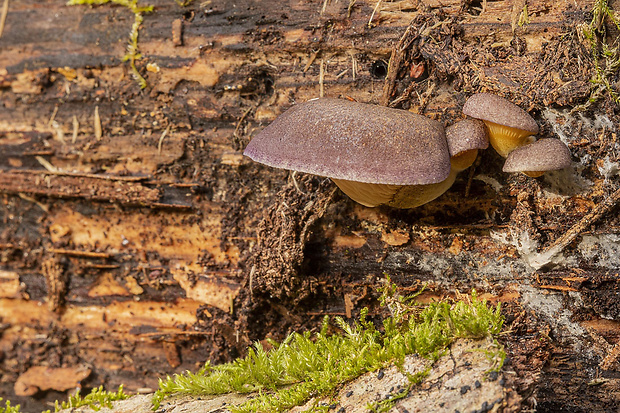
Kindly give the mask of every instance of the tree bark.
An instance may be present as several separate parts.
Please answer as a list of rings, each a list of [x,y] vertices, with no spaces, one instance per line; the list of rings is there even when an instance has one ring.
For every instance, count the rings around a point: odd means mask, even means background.
[[[504,303],[509,331],[503,340],[511,357],[508,367],[516,372],[515,388],[530,405],[536,400],[541,411],[581,408],[600,411],[619,402],[616,354],[619,335],[617,217],[618,108],[611,94],[590,81],[610,61],[594,53],[604,40],[612,44],[614,25],[603,18],[592,41],[584,34],[593,17],[594,0],[553,2],[541,0],[465,2],[453,1],[224,1],[191,2],[185,8],[170,0],[155,0],[139,31],[137,68],[149,85],[142,91],[124,57],[134,15],[120,5],[68,6],[62,1],[12,0],[0,42],[0,395],[31,410],[65,395],[52,389],[33,398],[16,395],[13,384],[33,366],[93,370],[79,385],[89,388],[102,384],[113,390],[122,383],[127,391],[157,387],[157,377],[199,367],[207,359],[221,363],[241,353],[251,341],[283,337],[294,329],[314,329],[325,314],[353,317],[366,305],[377,318],[376,291],[387,274],[407,292],[426,286],[422,299],[430,300],[476,289],[491,301]],[[403,108],[450,124],[463,117],[460,109],[468,96],[482,90],[502,95],[530,112],[541,126],[540,137],[559,137],[569,145],[576,168],[537,179],[501,173],[503,160],[490,148],[440,199],[414,210],[363,207],[354,203],[323,178],[292,174],[253,163],[241,154],[251,137],[292,104],[321,96],[339,97]],[[570,111],[593,98],[597,100],[586,111]],[[618,74],[612,72],[607,79],[617,90]],[[587,215],[599,204],[599,215]]]

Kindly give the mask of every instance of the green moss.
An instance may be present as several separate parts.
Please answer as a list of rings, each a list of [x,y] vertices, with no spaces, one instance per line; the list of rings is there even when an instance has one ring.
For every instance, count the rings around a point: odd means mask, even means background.
[[[10,401],[7,400],[4,407],[0,406],[0,413],[19,413],[20,411],[20,405],[12,406],[11,405]],[[0,396],[0,404],[3,400]]]
[[[383,400],[374,403],[370,403],[366,406],[369,411],[375,413],[380,413],[389,412],[393,408],[397,401],[403,399],[407,397],[413,385],[409,385],[408,387],[400,389],[400,391],[391,395]]]
[[[104,391],[102,386],[94,389],[87,395],[83,397],[77,391],[76,395],[72,396],[65,402],[60,403],[56,400],[54,412],[58,412],[63,409],[77,408],[78,407],[87,406],[96,411],[98,411],[104,407],[112,408],[112,402],[129,398],[130,396],[125,394],[121,385],[116,392]],[[20,405],[15,406],[11,406],[10,401],[7,400],[4,407],[0,406],[0,413],[20,413]],[[42,413],[52,413],[48,410]],[[0,396],[0,404],[3,400]]]
[[[592,12],[593,17],[590,23],[583,26],[582,33],[585,38],[589,40],[594,63],[595,71],[591,80],[593,87],[588,102],[575,108],[575,110],[582,110],[586,109],[607,93],[616,104],[620,104],[620,93],[612,87],[612,79],[616,76],[620,66],[620,46],[619,39],[615,38],[611,42],[607,37],[607,31],[604,24],[606,20],[610,22],[620,31],[620,21],[615,15],[614,11],[609,7],[608,0],[596,0]]]
[[[67,5],[102,5],[110,3],[116,4],[127,8],[134,13],[134,22],[131,29],[126,53],[123,57],[122,61],[129,61],[132,72],[134,77],[143,90],[147,85],[147,82],[138,70],[135,64],[136,61],[142,58],[142,56],[139,51],[138,44],[139,29],[143,21],[143,14],[148,13],[153,11],[153,6],[138,6],[138,0],[69,0]]]
[[[525,3],[522,11],[519,16],[518,22],[517,23],[519,27],[523,27],[529,24],[530,22],[527,6]]]
[[[102,407],[112,408],[112,402],[129,398],[130,396],[124,393],[122,384],[116,392],[106,391],[101,387],[93,389],[87,396],[82,397],[78,391],[74,396],[70,396],[66,402],[59,403],[57,400],[55,403],[54,413],[64,409],[70,409],[87,406],[95,411],[99,411]],[[46,411],[45,413],[50,413],[50,411]]]
[[[449,344],[460,337],[479,338],[500,333],[504,321],[499,304],[494,308],[488,307],[486,301],[478,299],[475,291],[458,302],[442,301],[423,306],[416,303],[413,297],[403,297],[397,294],[396,288],[389,280],[382,292],[381,302],[390,309],[392,316],[385,319],[381,330],[367,319],[368,309],[362,310],[360,319],[351,326],[338,316],[334,319],[336,326],[342,331],[338,334],[328,334],[330,319],[326,317],[320,332],[313,335],[293,333],[281,344],[270,342],[273,347],[269,352],[258,342],[249,350],[247,356],[230,363],[214,366],[208,364],[197,373],[189,372],[162,380],[153,400],[154,409],[158,408],[165,397],[176,394],[198,395],[214,395],[235,392],[243,393],[258,392],[258,396],[239,406],[230,409],[234,412],[280,412],[295,406],[303,404],[313,397],[332,395],[339,386],[363,374],[393,364],[402,367],[406,355],[416,353],[429,359],[429,363],[437,360]],[[426,374],[410,378],[411,385],[416,385]],[[323,407],[315,406],[311,411],[321,411]],[[376,406],[377,412],[384,407]]]

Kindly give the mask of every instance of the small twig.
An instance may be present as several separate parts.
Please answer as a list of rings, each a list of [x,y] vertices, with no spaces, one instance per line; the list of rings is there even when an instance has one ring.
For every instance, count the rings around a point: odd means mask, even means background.
[[[164,139],[170,130],[171,126],[169,123],[168,125],[162,134],[159,140],[158,145],[158,155],[161,155],[162,147]]]
[[[537,288],[538,288],[561,291],[569,291],[578,292],[579,290],[575,288],[566,286],[550,285],[538,285]]]
[[[327,6],[330,0],[324,0],[320,13],[321,15],[325,13]]]
[[[308,71],[308,70],[314,62],[318,56],[319,50],[315,51],[314,50],[310,56],[309,60],[306,64],[303,70],[304,73]]]
[[[44,158],[40,156],[36,156],[35,159],[48,171],[54,173],[59,172],[59,170],[48,161]]]
[[[95,136],[97,140],[101,140],[102,136],[102,129],[98,106],[95,107],[94,116],[94,126]]]
[[[296,177],[297,171],[293,171],[293,172],[291,175],[292,180],[295,187],[297,191],[301,194],[306,195],[306,192],[301,189],[296,179]]]
[[[407,87],[401,94],[399,97],[390,102],[389,103],[389,107],[394,107],[396,106],[400,103],[408,99],[413,92],[417,88],[420,83],[412,82],[407,86]]]
[[[347,18],[350,18],[351,16],[352,11],[354,4],[355,6],[356,0],[350,0],[349,3],[347,10]]]
[[[253,265],[250,271],[249,278],[249,285],[250,297],[250,301],[252,300],[253,296],[253,282],[254,276],[256,269],[256,265]]]
[[[347,69],[345,69],[336,76],[336,79],[340,79],[341,78],[349,71],[348,67]]]
[[[83,267],[87,268],[98,269],[115,269],[120,267],[120,265],[118,264],[101,264],[88,262],[83,265]]]
[[[429,101],[431,96],[434,91],[436,85],[434,82],[429,84],[426,91],[421,94],[422,95],[418,94],[418,98],[420,106],[420,114],[424,110]]]
[[[49,207],[36,200],[35,198],[25,195],[27,194],[22,193],[18,193],[19,197],[25,200],[33,203],[43,210],[44,212],[48,213],[49,211]]]
[[[47,250],[48,252],[57,254],[66,255],[89,258],[109,258],[113,255],[106,253],[95,252],[87,251],[76,250],[60,249],[52,248]]]
[[[79,130],[79,123],[76,116],[77,115],[73,115],[73,119],[72,121],[73,125],[72,144],[76,144],[74,143],[76,142]]]
[[[371,15],[367,26],[368,26],[369,29],[372,28],[372,21],[382,1],[383,0],[378,0],[376,5]]]
[[[382,97],[380,102],[382,106],[388,106],[392,94],[394,89],[399,67],[400,67],[406,53],[405,51],[413,39],[409,39],[412,29],[411,25],[407,27],[405,32],[401,37],[397,45],[393,47],[390,59],[388,65],[387,75],[384,84]]]
[[[1,38],[3,32],[9,8],[9,0],[4,0],[3,7],[2,5],[2,9],[0,12],[0,36]]]
[[[617,204],[620,199],[620,189],[617,189],[612,195],[608,197],[602,202],[598,204],[585,216],[575,225],[553,243],[549,249],[560,246],[562,249],[571,243],[579,234],[613,208]]]
[[[55,120],[55,117],[58,111],[58,106],[55,106],[51,116],[48,122],[48,126],[51,128]]]
[[[238,132],[242,123],[247,116],[251,111],[251,110],[255,108],[251,107],[245,111],[237,123],[237,124],[233,133],[234,138],[235,137],[238,137]]]
[[[324,97],[324,68],[325,62],[324,64],[324,59],[321,59],[320,69],[319,74],[319,95],[321,98]]]
[[[473,165],[469,168],[468,179],[466,184],[465,193],[465,198],[468,198],[470,193],[471,186],[475,173],[475,172],[481,161],[480,160],[480,156],[478,156],[475,161]]]

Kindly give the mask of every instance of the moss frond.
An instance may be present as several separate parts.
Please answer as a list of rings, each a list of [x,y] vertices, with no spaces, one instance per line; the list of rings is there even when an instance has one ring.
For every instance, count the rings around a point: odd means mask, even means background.
[[[20,405],[12,406],[9,400],[6,400],[5,405],[4,407],[0,406],[0,413],[20,413]],[[0,404],[3,400],[0,396]]]
[[[138,6],[138,0],[69,0],[66,5],[102,5],[110,3],[116,4],[127,8],[134,13],[134,22],[131,29],[126,53],[121,60],[125,61],[129,61],[133,76],[142,89],[146,88],[147,82],[137,69],[135,62],[143,57],[139,51],[138,42],[139,30],[143,20],[143,14],[148,13],[153,11],[153,6]]]
[[[594,66],[594,73],[591,79],[592,89],[588,102],[575,108],[574,110],[584,110],[597,101],[602,96],[607,93],[615,103],[620,105],[620,92],[613,88],[613,79],[617,74],[620,67],[620,41],[617,37],[610,42],[607,38],[607,31],[605,27],[605,21],[609,21],[620,31],[620,21],[613,10],[609,5],[607,0],[596,0],[593,7],[592,14],[592,19],[590,23],[582,26],[582,33],[585,39],[589,40]]]
[[[70,409],[83,406],[87,406],[96,411],[99,411],[102,407],[112,408],[112,402],[129,398],[129,395],[125,394],[123,390],[123,386],[121,385],[116,392],[105,391],[102,386],[94,389],[87,395],[82,397],[78,391],[75,395],[69,397],[69,399],[65,402],[60,403],[56,400],[55,405],[55,412],[65,409]]]
[[[160,380],[160,386],[153,399],[154,410],[158,408],[166,396],[174,394],[211,395],[233,392],[247,393],[258,392],[258,396],[239,406],[230,409],[235,412],[279,412],[304,403],[313,397],[329,395],[339,386],[365,373],[393,364],[402,365],[406,355],[416,353],[433,361],[437,359],[454,339],[463,337],[478,338],[500,334],[504,319],[499,305],[493,308],[489,307],[485,300],[479,300],[475,291],[463,300],[452,303],[444,301],[423,306],[397,294],[394,286],[389,283],[383,291],[385,306],[391,303],[397,314],[385,319],[382,332],[366,319],[369,310],[363,309],[359,320],[351,325],[338,316],[333,320],[342,332],[338,334],[328,334],[329,319],[325,318],[321,331],[313,335],[307,332],[303,334],[293,333],[282,344],[272,343],[274,347],[269,352],[259,343],[255,343],[246,356],[230,363],[216,366],[207,365],[197,373],[189,372]],[[409,378],[413,385],[423,378],[425,373]],[[395,395],[393,402],[405,395]],[[377,412],[384,408],[376,405]]]

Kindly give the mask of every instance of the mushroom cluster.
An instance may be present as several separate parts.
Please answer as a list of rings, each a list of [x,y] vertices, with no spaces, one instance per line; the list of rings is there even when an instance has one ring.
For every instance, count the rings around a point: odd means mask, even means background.
[[[518,106],[501,97],[487,93],[479,93],[471,96],[465,103],[463,107],[463,113],[473,118],[482,120],[488,128],[489,134],[489,140],[494,149],[506,160],[503,170],[505,172],[521,172],[532,177],[539,177],[548,171],[564,169],[571,165],[570,151],[564,143],[557,139],[543,139],[537,141],[535,135],[539,132],[539,128],[534,119],[526,112]]]
[[[492,116],[499,104],[485,101],[484,95],[497,99],[495,95],[479,94],[471,97],[466,104],[468,115],[475,119],[466,119],[445,128],[437,121],[402,110],[332,98],[315,99],[291,107],[253,138],[243,153],[254,160],[269,166],[329,177],[348,196],[362,205],[373,207],[381,204],[399,208],[412,208],[428,203],[448,190],[454,182],[458,173],[472,165],[480,149],[487,149],[490,135],[492,145],[503,154],[508,154],[530,141],[527,136],[538,131],[537,123],[519,120],[521,115],[530,116],[515,105],[510,115]],[[521,127],[528,132],[507,132],[515,142],[509,143],[493,134],[502,128],[494,125],[506,125],[513,129]],[[546,170],[540,163],[533,162],[527,172],[534,173]],[[513,104],[505,101],[506,108]]]

